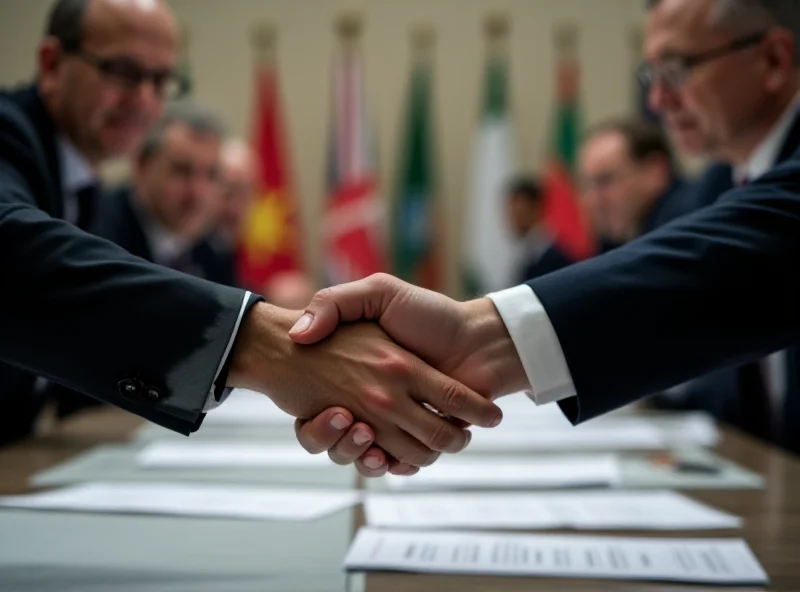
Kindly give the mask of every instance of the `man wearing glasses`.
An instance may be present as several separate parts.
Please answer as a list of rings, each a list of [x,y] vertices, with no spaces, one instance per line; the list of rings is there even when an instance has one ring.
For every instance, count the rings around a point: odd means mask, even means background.
[[[174,19],[162,0],[57,0],[38,54],[38,79],[34,87],[0,96],[0,278],[0,360],[119,407],[185,435],[199,428],[205,413],[224,402],[229,386],[240,386],[267,393],[276,405],[296,417],[309,418],[334,405],[341,405],[376,429],[376,442],[394,456],[414,466],[427,465],[441,452],[459,452],[468,442],[468,432],[424,408],[424,404],[470,423],[490,427],[501,422],[501,411],[485,398],[434,369],[393,343],[375,323],[353,324],[319,346],[298,349],[287,335],[302,313],[268,305],[249,292],[208,282],[138,259],[112,243],[81,230],[92,226],[92,198],[97,168],[108,157],[130,153],[161,112],[164,100],[181,90],[173,71],[177,36]],[[7,388],[2,390],[0,417],[7,417]]]
[[[90,11],[85,1],[63,1],[55,5],[37,54],[38,74],[36,83],[8,94],[7,99],[30,124],[39,141],[49,168],[47,178],[40,179],[42,187],[32,188],[37,206],[54,217],[62,218],[89,232],[96,229],[100,194],[97,171],[102,162],[110,158],[127,155],[135,148],[160,114],[164,101],[180,95],[182,84],[173,67],[175,45],[170,30],[171,22],[162,11],[121,10],[108,3],[98,3]],[[0,368],[0,387],[4,392],[3,414],[0,420],[0,442],[14,440],[29,433],[43,403],[48,399],[57,401],[59,415],[66,415],[78,408],[72,403],[77,398],[66,388],[2,364]],[[133,34],[123,28],[135,26]],[[29,164],[10,162],[12,166]]]
[[[646,63],[639,74],[650,87],[650,107],[658,113],[679,150],[693,156],[708,157],[716,161],[703,178],[694,194],[697,207],[712,203],[733,186],[749,183],[791,156],[800,146],[800,115],[798,97],[800,86],[800,2],[789,0],[765,0],[754,2],[738,0],[659,0],[651,3],[645,42]],[[757,436],[800,450],[800,439],[791,435],[800,431],[800,419],[792,409],[800,402],[800,349],[791,348],[739,368],[723,370],[683,386],[669,403],[684,407],[701,407]]]

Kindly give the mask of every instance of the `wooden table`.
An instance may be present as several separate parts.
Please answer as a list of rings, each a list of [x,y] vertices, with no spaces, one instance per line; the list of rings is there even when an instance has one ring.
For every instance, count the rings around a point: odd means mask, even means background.
[[[743,517],[746,521],[743,530],[715,533],[710,536],[743,536],[747,541],[771,578],[769,590],[800,592],[800,459],[764,445],[733,430],[722,428],[722,442],[717,450],[720,454],[764,476],[766,484],[764,490],[746,491],[694,491],[685,493],[698,500]],[[143,423],[139,418],[114,409],[105,409],[87,413],[64,424],[49,435],[35,438],[0,449],[0,494],[28,492],[27,480],[35,473],[100,444],[126,441],[135,428]],[[668,592],[713,589],[707,587],[584,580],[439,576],[388,573],[366,575],[365,592],[471,591],[516,592],[539,590],[592,591],[599,590]],[[708,537],[710,533],[683,533],[677,532],[658,536],[695,536]],[[716,591],[725,590],[715,586]]]

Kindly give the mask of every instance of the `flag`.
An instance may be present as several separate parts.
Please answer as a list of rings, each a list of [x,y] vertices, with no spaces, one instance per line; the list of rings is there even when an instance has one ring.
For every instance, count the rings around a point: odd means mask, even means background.
[[[573,181],[573,173],[576,163],[581,131],[580,111],[578,96],[578,82],[579,74],[577,65],[573,59],[560,59],[557,68],[557,108],[553,141],[543,177],[544,193],[544,222],[551,234],[556,245],[573,260],[581,260],[594,255],[596,251],[596,240],[587,216],[580,206],[577,193]]]
[[[397,276],[413,284],[435,290],[440,287],[440,270],[437,255],[438,240],[433,163],[431,96],[432,69],[428,60],[420,60],[412,70],[406,115],[404,144],[399,167],[399,185],[394,218],[394,271]]]
[[[476,138],[474,142],[468,205],[468,219],[464,237],[466,266],[465,291],[469,297],[508,287],[512,279],[513,269],[514,242],[505,219],[506,206],[504,193],[508,182],[516,172],[516,163],[507,98],[507,63],[503,56],[493,56],[488,61],[485,74],[485,91],[482,112]]]
[[[253,148],[257,158],[258,170],[257,188],[244,236],[239,250],[238,263],[239,276],[244,285],[261,292],[267,282],[280,273],[299,270],[302,265],[299,224],[290,177],[286,162],[288,152],[284,140],[276,69],[271,59],[260,64],[256,76],[256,100]]]
[[[383,210],[379,199],[375,159],[365,100],[360,59],[356,51],[348,51],[334,69],[332,123],[329,168],[329,195],[324,218],[324,251],[326,279],[330,286],[356,280],[385,270],[385,249],[383,243],[385,235]]]

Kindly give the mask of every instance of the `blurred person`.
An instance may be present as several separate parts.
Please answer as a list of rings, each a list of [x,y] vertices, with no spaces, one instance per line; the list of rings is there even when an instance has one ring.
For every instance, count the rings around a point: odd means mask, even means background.
[[[684,197],[686,185],[676,172],[673,156],[665,136],[657,125],[630,119],[619,119],[602,123],[588,133],[581,146],[578,165],[582,199],[591,205],[599,234],[607,244],[615,245],[622,244],[653,230],[689,211]]]
[[[539,182],[531,177],[520,177],[511,181],[506,190],[507,219],[510,228],[519,245],[517,260],[516,284],[564,267],[575,262],[554,243],[544,222],[544,211],[543,194]]]
[[[98,234],[114,242],[132,254],[152,262],[214,281],[219,278],[209,278],[194,256],[195,249],[212,229],[219,211],[218,184],[221,146],[225,136],[224,126],[219,118],[211,112],[193,103],[181,102],[170,106],[145,137],[134,158],[131,184],[106,197],[100,210]]]
[[[710,157],[716,162],[699,182],[693,196],[697,208],[712,203],[731,186],[751,183],[788,158],[800,147],[800,104],[797,97],[800,86],[800,3],[795,0],[657,0],[650,3],[645,34],[646,64],[641,73],[650,86],[649,102],[658,113],[678,149],[686,154]],[[800,348],[792,347],[755,363],[729,370],[722,370],[675,390],[670,398],[660,398],[661,405],[705,410],[764,439],[780,443],[793,451],[800,451]]]
[[[47,163],[50,175],[38,175],[31,189],[35,196],[35,205],[56,218],[62,218],[84,230],[95,228],[100,192],[97,169],[104,160],[129,154],[159,115],[164,99],[180,94],[181,80],[174,70],[173,55],[176,47],[169,31],[170,23],[161,10],[138,6],[132,2],[113,3],[64,0],[54,3],[47,22],[44,36],[37,49],[35,82],[17,89],[0,91],[5,116],[0,129],[5,147],[0,156],[0,166],[6,158],[16,165],[25,153],[19,146],[11,146],[10,123],[25,126],[25,134],[38,143],[38,150]],[[0,368],[0,393],[3,409],[0,419],[0,443],[13,441],[30,433],[45,403],[57,387],[44,378],[23,370],[2,364]],[[59,414],[64,415],[69,411],[61,408]]]
[[[297,348],[286,334],[302,314],[270,305],[252,293],[199,279],[146,261],[87,231],[85,185],[95,183],[97,167],[108,157],[130,153],[159,115],[173,82],[177,42],[176,23],[165,2],[158,0],[58,0],[53,6],[45,37],[39,45],[37,83],[19,92],[0,93],[0,273],[11,290],[0,290],[0,360],[34,376],[42,376],[186,435],[200,428],[205,414],[224,402],[231,387],[240,386],[266,393],[285,412],[308,419],[334,405],[344,406],[351,418],[367,421],[377,432],[376,442],[395,458],[417,467],[431,463],[440,452],[462,450],[469,433],[423,408],[424,403],[469,423],[490,427],[500,422],[502,412],[479,394],[450,379],[393,343],[376,324],[353,324],[326,342],[311,348]],[[3,389],[3,420],[14,426],[16,418],[9,418]],[[334,426],[349,418],[337,415],[330,419]]]

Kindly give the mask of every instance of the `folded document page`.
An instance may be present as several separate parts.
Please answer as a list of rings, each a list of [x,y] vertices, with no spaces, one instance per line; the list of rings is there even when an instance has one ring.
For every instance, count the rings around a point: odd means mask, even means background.
[[[566,535],[536,535],[460,532],[404,531],[361,528],[345,560],[345,567],[352,571],[396,571],[450,574],[551,577],[667,581],[722,584],[763,584],[767,582],[767,575],[745,542],[739,539],[660,539]]]
[[[152,514],[278,520],[310,520],[319,518],[356,504],[360,501],[360,493],[353,491],[317,490],[268,488],[207,484],[151,483],[98,483],[76,485],[52,491],[25,495],[0,497],[0,506],[18,508],[91,512]]]
[[[741,519],[696,502],[685,496],[671,491],[632,492],[628,491],[569,491],[557,492],[493,493],[372,494],[364,501],[367,523],[372,526],[395,528],[461,528],[506,530],[555,529],[660,530],[727,529],[741,527]]]
[[[307,453],[298,443],[282,444],[214,441],[203,440],[199,441],[186,440],[176,441],[153,442],[144,448],[138,455],[139,465],[146,468],[231,468],[254,467],[303,467],[328,466],[332,464],[327,455],[314,455]]]
[[[518,459],[502,457],[487,457],[459,455],[442,457],[434,464],[409,477],[404,476],[386,475],[386,482],[391,489],[401,490],[448,489],[470,488],[475,489],[534,488],[554,488],[600,486],[613,487],[620,483],[620,469],[617,456],[609,454],[594,455],[556,455],[534,459]]]

